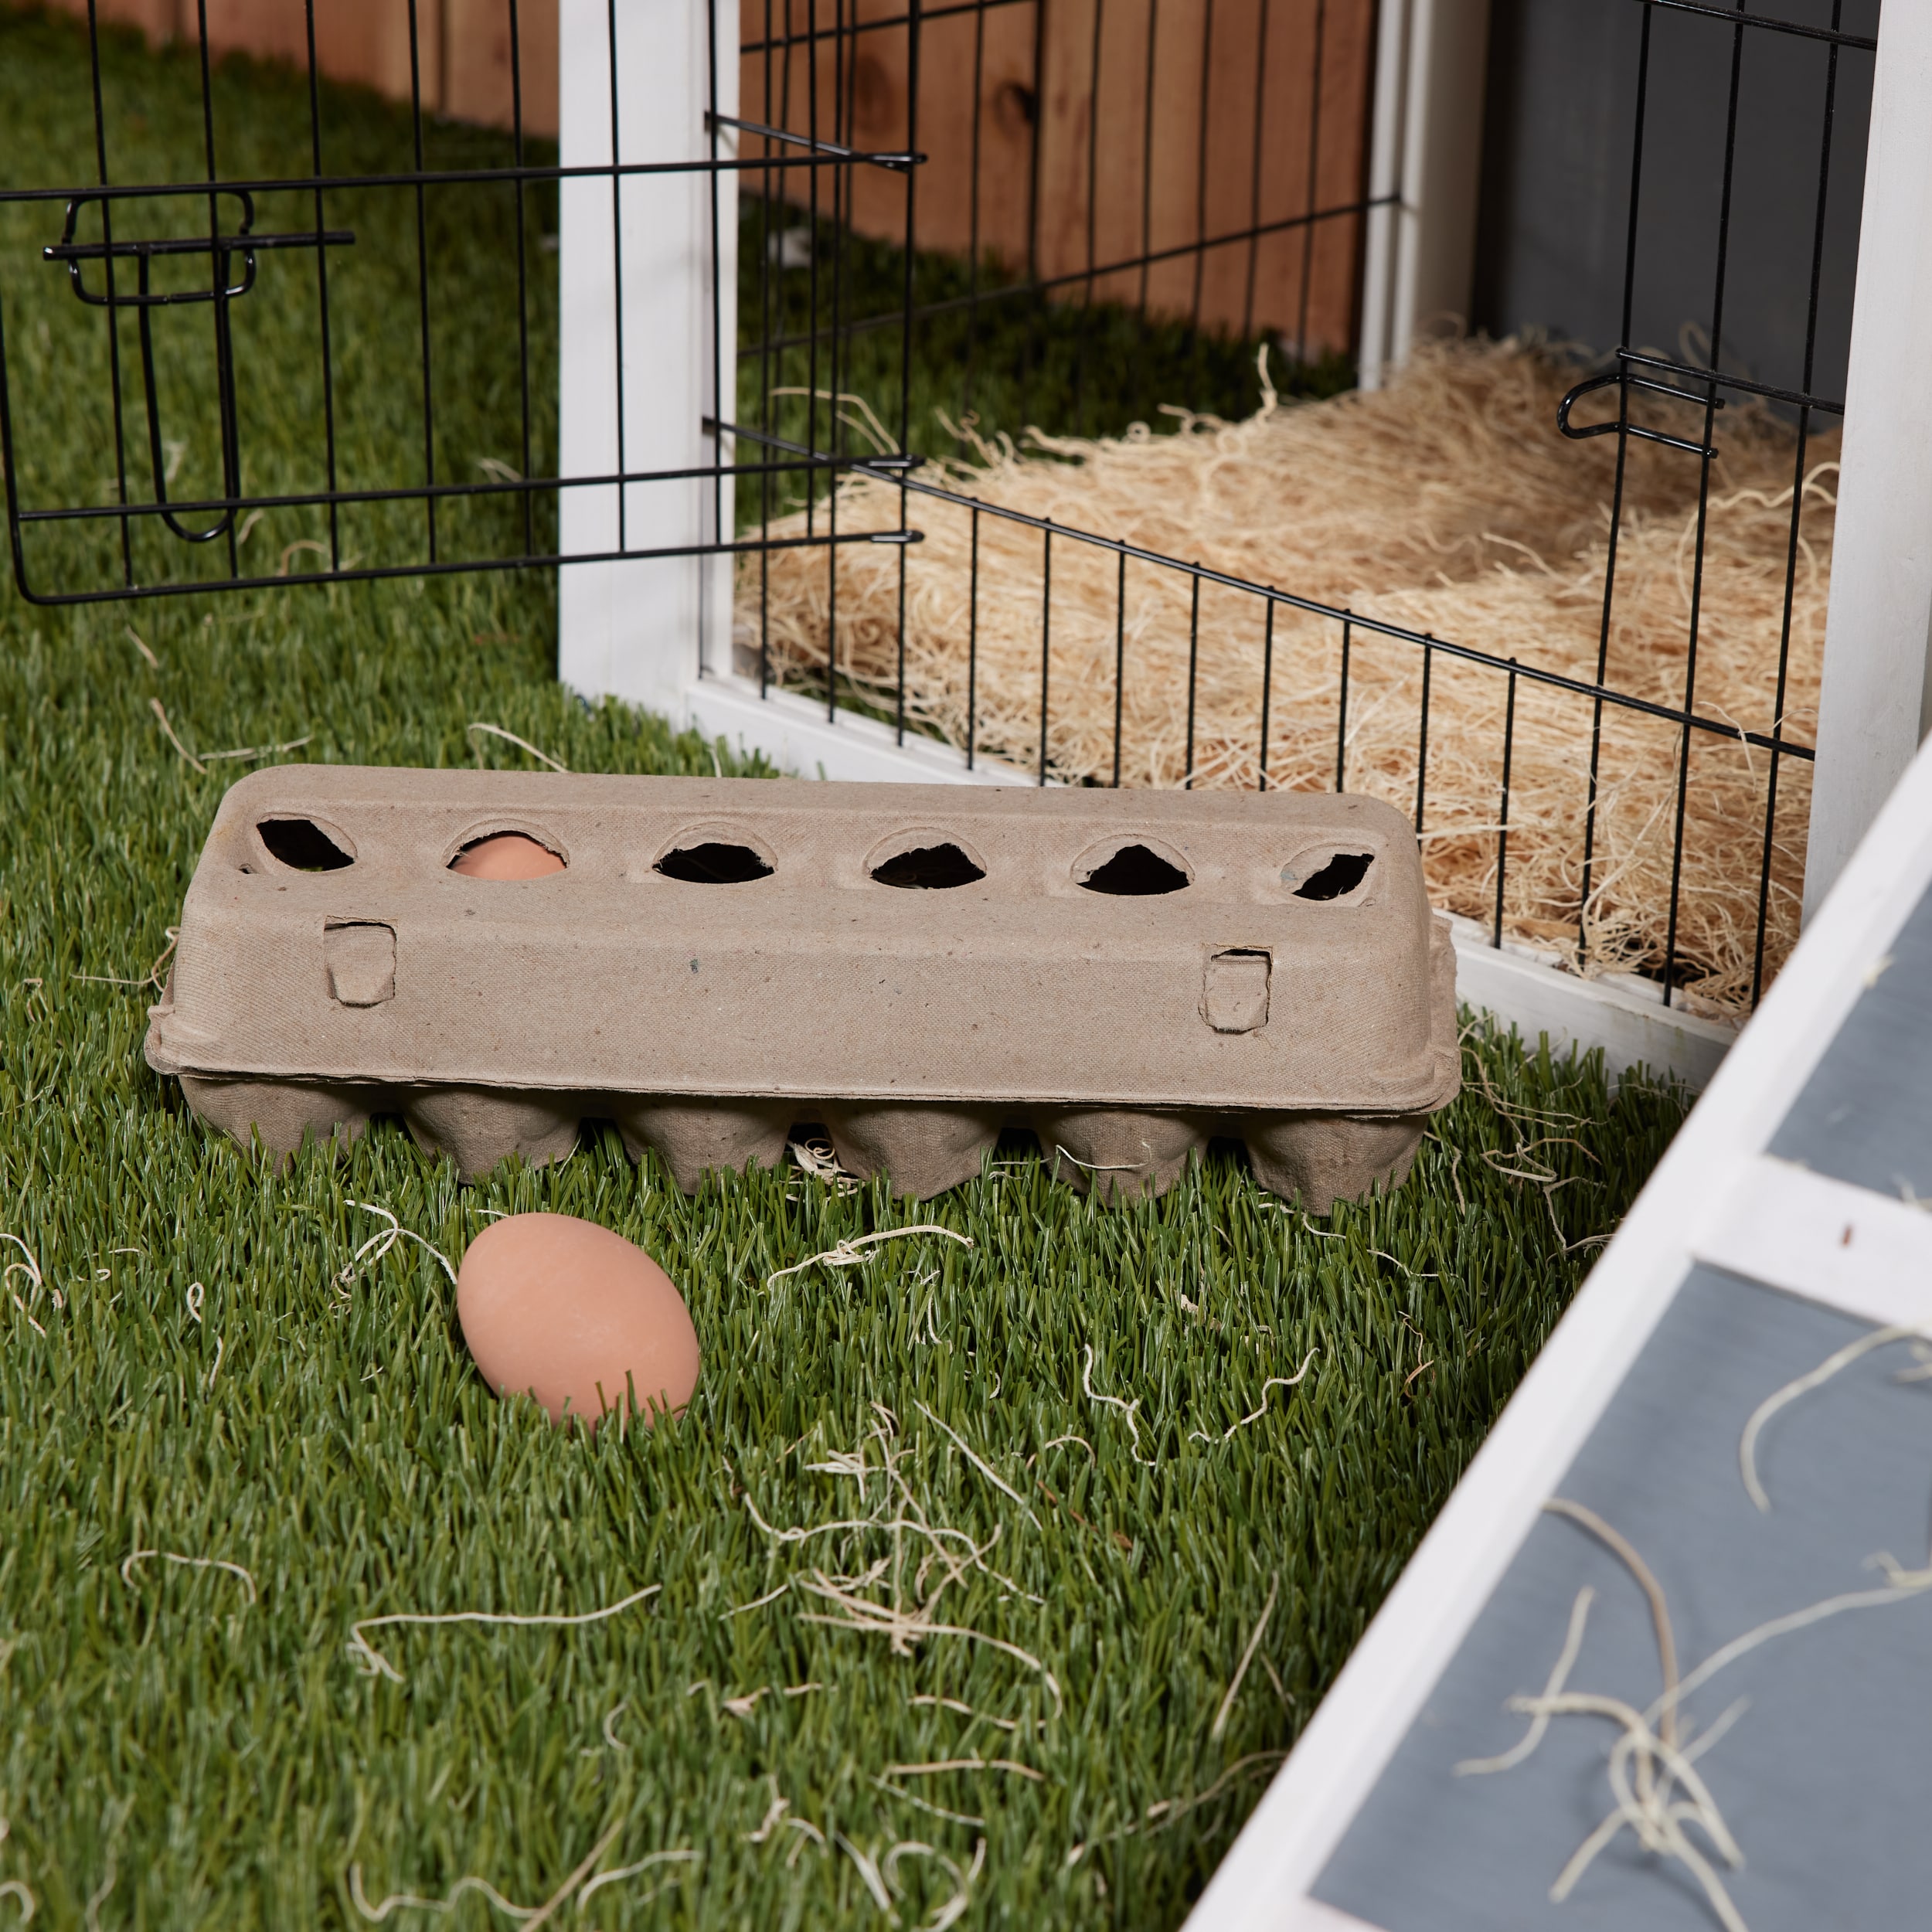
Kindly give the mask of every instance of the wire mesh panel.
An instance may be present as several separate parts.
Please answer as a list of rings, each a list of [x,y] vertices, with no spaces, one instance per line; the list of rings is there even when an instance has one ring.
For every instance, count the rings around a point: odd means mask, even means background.
[[[1729,753],[1685,721],[1677,736],[1670,826],[1668,925],[1658,968],[1666,998],[1709,962],[1710,945],[1685,947],[1686,874],[1702,844],[1735,871],[1756,857],[1757,909],[1747,932],[1732,932],[1723,992],[1757,1002],[1770,951],[1780,958],[1794,939],[1802,884],[1801,851],[1821,636],[1808,640],[1806,690],[1793,691],[1794,619],[1801,583],[1818,573],[1844,402],[1816,393],[1821,287],[1829,250],[1855,222],[1857,184],[1832,177],[1847,59],[1862,64],[1854,79],[1866,91],[1876,26],[1876,0],[1811,0],[1774,17],[1675,0],[1642,0],[1621,340],[1611,367],[1566,394],[1557,421],[1573,439],[1615,434],[1618,460],[1606,553],[1597,682],[1617,676],[1620,560],[1631,534],[1630,446],[1638,440],[1673,453],[1679,477],[1695,476],[1695,507],[1676,563],[1682,592],[1681,708],[1696,711],[1712,592],[1720,588],[1738,521],[1781,510],[1787,535],[1774,604],[1751,641],[1759,736],[1737,735],[1764,750],[1762,769],[1749,767],[1757,813],[1748,825],[1693,810],[1695,770]],[[1701,200],[1709,236],[1706,284],[1675,355],[1641,347],[1634,320],[1658,292],[1645,279],[1646,217],[1658,199]],[[1784,138],[1811,165],[1801,201],[1771,194],[1739,163],[1740,131],[1758,96],[1794,82],[1810,99]],[[1723,411],[1772,416],[1791,426],[1790,481],[1781,502],[1716,486]],[[1741,291],[1747,302],[1802,310],[1801,347],[1793,368],[1751,372],[1730,355],[1727,322]],[[1593,707],[1589,798],[1579,892],[1587,919],[1601,872],[1597,842],[1605,805],[1601,704]],[[1699,141],[1689,168],[1679,152],[1662,180],[1645,174],[1660,124],[1671,142]],[[1580,425],[1572,412],[1594,390],[1614,395],[1616,415]],[[1686,78],[1699,83],[1699,114],[1677,112]],[[1786,726],[1803,719],[1794,743]]]

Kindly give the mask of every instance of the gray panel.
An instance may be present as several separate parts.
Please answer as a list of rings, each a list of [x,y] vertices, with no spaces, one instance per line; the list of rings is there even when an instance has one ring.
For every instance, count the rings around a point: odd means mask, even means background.
[[[1902,1385],[1903,1349],[1879,1350],[1784,1410],[1765,1430],[1759,1464],[1774,1511],[1760,1516],[1743,1491],[1736,1462],[1740,1431],[1763,1398],[1866,1330],[1853,1319],[1701,1268],[1693,1272],[1556,1492],[1590,1506],[1624,1532],[1654,1569],[1668,1597],[1685,1668],[1760,1621],[1879,1581],[1865,1563],[1877,1550],[1923,1562],[1932,1509],[1932,1384]],[[1598,1593],[1570,1688],[1649,1702],[1661,1687],[1648,1608],[1627,1570],[1579,1527],[1546,1515],[1536,1525],[1315,1888],[1315,1896],[1389,1932],[1709,1932],[1719,1923],[1685,1869],[1648,1858],[1625,1832],[1561,1906],[1547,1890],[1577,1846],[1614,1807],[1605,1770],[1614,1726],[1594,1719],[1560,1718],[1533,1757],[1496,1776],[1456,1777],[1456,1761],[1507,1750],[1526,1726],[1502,1708],[1510,1694],[1540,1691],[1562,1645],[1573,1597],[1587,1583]],[[1932,1592],[1882,1608],[1849,1613],[1771,1642],[1721,1673],[1688,1702],[1700,1730],[1742,1696],[1750,1705],[1699,1765],[1748,1861],[1725,1881],[1751,1932],[1924,1924],[1932,1906],[1932,1835],[1923,1825],[1932,1767]]]
[[[1494,0],[1474,322],[1497,335],[1536,325],[1601,352],[1618,345],[1642,8],[1631,0]],[[1727,369],[1784,388],[1801,388],[1829,48],[1820,43],[1758,30],[1746,32],[1740,66],[1723,360]],[[1711,327],[1733,30],[1707,18],[1654,12],[1645,167],[1631,343],[1682,358],[1684,326]],[[1811,393],[1843,399],[1872,65],[1869,53],[1838,55],[1826,250]],[[1832,0],[1783,0],[1753,10],[1818,26],[1831,24]],[[1876,0],[1845,0],[1842,29],[1868,36],[1876,31]]]
[[[1919,903],[1895,942],[1883,971],[1863,992],[1770,1143],[1769,1151],[1832,1177],[1892,1196],[1932,1196],[1932,893]]]

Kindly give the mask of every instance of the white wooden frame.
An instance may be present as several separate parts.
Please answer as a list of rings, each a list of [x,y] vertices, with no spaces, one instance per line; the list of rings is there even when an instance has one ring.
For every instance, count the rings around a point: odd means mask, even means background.
[[[1855,1187],[1811,1175],[1767,1157],[1766,1145],[1932,879],[1932,747],[1920,752],[1439,1516],[1187,1921],[1192,1932],[1341,1932],[1360,1923],[1307,1895],[1532,1527],[1553,1481],[1583,1446],[1695,1261],[1701,1259],[1879,1323],[1932,1320],[1932,1217]]]
[[[1821,903],[1932,725],[1932,6],[1911,0],[1883,8],[1879,28],[1804,897],[1808,917]]]
[[[693,470],[732,459],[733,440],[705,431],[706,420],[730,420],[716,393],[735,393],[737,176],[693,172],[566,181],[560,189],[560,473],[566,477],[616,474],[621,446],[627,471]],[[972,772],[953,748],[913,737],[901,746],[889,726],[781,692],[765,696],[733,672],[730,554],[585,563],[560,571],[560,678],[589,699],[612,694],[767,754],[786,769],[837,779],[1029,783],[1024,774],[983,759]],[[626,166],[692,161],[710,152],[706,113],[715,73],[720,114],[736,116],[739,68],[739,0],[617,0],[618,158]],[[719,494],[707,481],[630,485],[609,486],[565,488],[560,512],[560,551],[566,556],[662,549],[719,541]],[[561,158],[564,167],[607,167],[611,159],[612,84],[607,0],[562,0],[560,35]],[[711,313],[713,232],[717,236],[719,314]],[[623,320],[621,403],[617,376],[619,276]],[[719,133],[719,155],[735,154],[734,131]],[[726,535],[731,519],[729,487],[722,495]]]
[[[729,442],[703,429],[716,416],[719,375],[729,395],[735,375],[736,201],[735,175],[716,176],[719,314],[713,315],[713,177],[675,172],[564,179],[560,187],[560,476],[595,477],[624,472],[697,469],[729,457]],[[560,160],[565,168],[610,165],[615,111],[617,161],[628,166],[695,162],[709,155],[713,58],[720,112],[735,116],[739,62],[736,0],[716,0],[716,49],[706,37],[707,5],[696,0],[561,0],[559,27]],[[587,696],[614,695],[682,718],[689,689],[706,668],[730,665],[731,560],[728,555],[653,558],[577,565],[560,571],[560,678]],[[566,556],[658,550],[716,541],[716,493],[709,483],[687,481],[566,488],[560,492],[560,552]]]
[[[1370,209],[1366,227],[1359,383],[1365,390],[1380,387],[1385,370],[1405,362],[1413,341],[1437,328],[1467,325],[1472,297],[1488,39],[1489,0],[1382,0],[1378,27],[1369,192],[1382,204]]]

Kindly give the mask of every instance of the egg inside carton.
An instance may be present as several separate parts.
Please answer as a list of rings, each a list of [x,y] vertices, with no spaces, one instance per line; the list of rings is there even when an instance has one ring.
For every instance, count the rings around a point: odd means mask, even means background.
[[[1373,800],[1291,794],[1009,790],[294,766],[252,774],[225,797],[188,893],[173,977],[151,1019],[146,1053],[209,1124],[281,1158],[311,1141],[342,1144],[386,1113],[473,1179],[513,1153],[536,1165],[563,1158],[587,1117],[614,1121],[633,1159],[654,1148],[688,1192],[711,1169],[779,1163],[795,1122],[823,1121],[845,1167],[923,1197],[975,1176],[1003,1128],[1029,1128],[1063,1179],[1107,1194],[1163,1191],[1216,1137],[1244,1141],[1258,1182],[1316,1211],[1406,1174],[1427,1117],[1458,1090],[1453,947],[1425,896],[1413,835],[1398,812]]]

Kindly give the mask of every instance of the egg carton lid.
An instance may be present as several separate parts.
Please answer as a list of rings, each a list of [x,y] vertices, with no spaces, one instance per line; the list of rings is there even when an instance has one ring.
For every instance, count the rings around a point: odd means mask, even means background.
[[[1427,902],[1413,832],[1398,811],[1370,798],[1274,792],[1037,790],[301,765],[259,770],[226,792],[189,886],[168,992],[151,1011],[146,1056],[162,1073],[632,1094],[1410,1113],[1444,1104],[1459,1083],[1452,945]],[[450,870],[466,848],[506,831],[537,840],[563,862],[546,877],[498,882]]]

